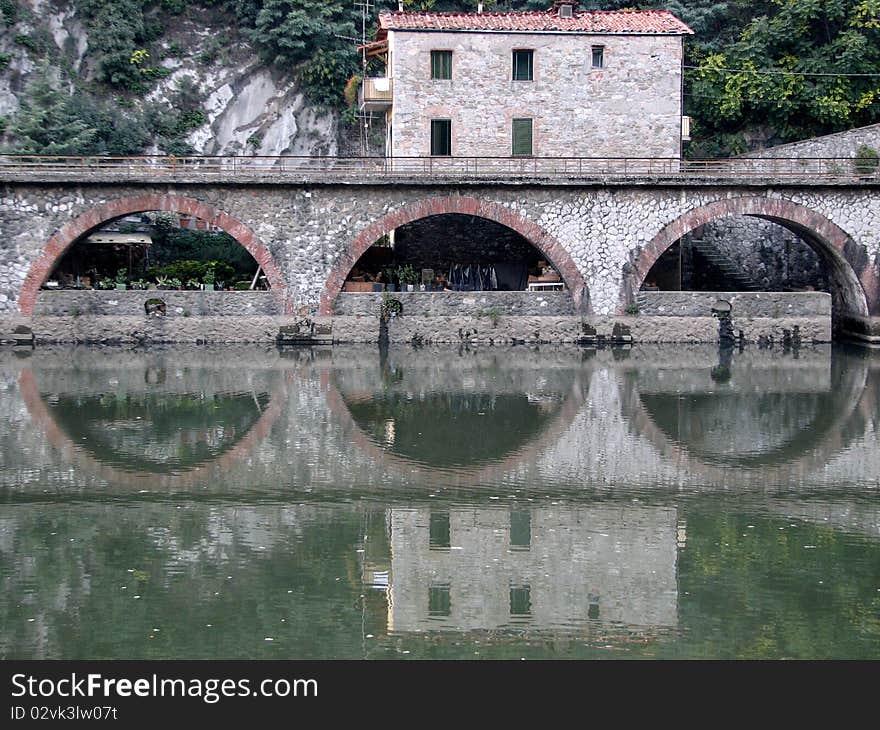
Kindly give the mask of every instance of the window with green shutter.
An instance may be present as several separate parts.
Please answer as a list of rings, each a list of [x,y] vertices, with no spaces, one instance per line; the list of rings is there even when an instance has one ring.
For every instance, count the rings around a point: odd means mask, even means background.
[[[451,80],[452,76],[452,51],[448,50],[433,50],[431,53],[431,79],[447,80]]]
[[[533,153],[533,148],[532,119],[524,118],[513,119],[512,126],[512,156],[531,156]]]
[[[451,156],[451,120],[447,119],[433,119],[431,122],[431,156]]]
[[[513,61],[512,80],[520,80],[533,81],[533,50],[513,50]]]

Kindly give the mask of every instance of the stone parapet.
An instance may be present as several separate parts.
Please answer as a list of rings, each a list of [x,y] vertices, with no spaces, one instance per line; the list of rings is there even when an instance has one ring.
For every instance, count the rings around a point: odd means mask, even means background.
[[[712,316],[712,308],[720,301],[730,302],[732,315],[735,319],[744,318],[784,318],[810,316],[831,317],[831,295],[823,292],[713,292],[669,291],[647,292],[643,291],[638,293],[637,302],[640,316],[656,316],[701,317]]]
[[[184,317],[227,316],[231,317],[280,315],[284,312],[281,302],[269,291],[222,291],[132,290],[121,291],[111,290],[62,290],[58,291],[43,291],[37,300],[34,312],[35,316],[114,316],[146,316],[145,304],[151,300],[161,300],[165,305],[165,317]]]
[[[423,292],[341,293],[336,300],[335,313],[341,315],[375,315],[379,312],[383,299],[387,296],[400,301],[405,316],[467,316],[492,318],[503,315],[528,316],[571,316],[576,313],[570,292],[486,291],[467,292]]]

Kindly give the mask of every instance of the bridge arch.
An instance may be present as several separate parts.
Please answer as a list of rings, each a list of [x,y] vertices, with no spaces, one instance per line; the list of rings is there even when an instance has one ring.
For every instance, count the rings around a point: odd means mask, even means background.
[[[426,199],[408,204],[386,215],[368,226],[357,235],[332,268],[325,283],[320,304],[319,315],[332,315],[335,301],[343,286],[347,276],[360,258],[376,240],[403,225],[432,216],[448,214],[458,214],[480,217],[503,225],[519,233],[533,246],[546,256],[548,261],[556,268],[572,295],[576,311],[589,313],[589,293],[584,279],[565,247],[541,227],[505,206],[492,202],[464,196],[446,196]]]
[[[671,245],[693,230],[717,218],[734,215],[758,217],[783,226],[798,235],[815,251],[826,268],[831,279],[835,318],[842,316],[866,317],[870,314],[880,313],[880,282],[864,248],[860,246],[842,229],[826,217],[804,206],[785,199],[760,197],[738,197],[716,201],[690,210],[664,227],[639,253],[623,283],[618,306],[620,314],[633,301],[654,263]]]
[[[42,252],[32,264],[25,279],[18,300],[18,307],[21,314],[28,316],[32,314],[41,288],[67,249],[79,238],[109,221],[131,214],[152,211],[164,211],[182,213],[198,218],[218,227],[230,235],[252,255],[265,273],[274,295],[283,299],[286,313],[291,309],[291,303],[286,294],[287,282],[268,249],[249,228],[228,214],[213,206],[193,198],[170,194],[145,194],[114,199],[91,209],[67,223],[55,232],[43,248]]]

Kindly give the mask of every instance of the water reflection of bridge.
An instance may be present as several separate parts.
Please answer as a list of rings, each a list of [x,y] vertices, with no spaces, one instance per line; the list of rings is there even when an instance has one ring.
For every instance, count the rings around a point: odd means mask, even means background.
[[[810,477],[827,485],[834,477],[821,469],[835,458],[850,458],[851,447],[870,437],[877,420],[877,372],[870,357],[832,357],[827,349],[801,351],[798,358],[762,351],[739,353],[720,371],[717,351],[708,348],[637,348],[620,356],[609,351],[494,349],[461,354],[451,350],[416,351],[397,349],[384,361],[374,348],[279,354],[276,350],[233,350],[221,358],[211,352],[186,352],[77,354],[47,352],[17,365],[16,387],[32,422],[54,448],[57,464],[80,471],[79,485],[104,482],[109,490],[131,487],[206,488],[217,494],[280,485],[361,492],[503,485],[543,489],[572,483],[597,488],[660,487],[673,483],[695,486],[790,486]],[[866,442],[860,477],[857,458],[845,481],[875,482],[874,448]]]

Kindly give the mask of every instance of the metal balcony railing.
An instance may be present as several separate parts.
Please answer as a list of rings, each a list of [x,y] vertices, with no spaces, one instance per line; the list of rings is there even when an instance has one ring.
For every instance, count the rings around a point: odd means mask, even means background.
[[[282,182],[286,179],[307,179],[315,182],[342,180],[370,182],[399,179],[425,181],[448,179],[463,180],[586,182],[666,181],[673,182],[733,182],[766,185],[789,182],[804,184],[844,183],[851,184],[880,184],[880,170],[854,158],[739,158],[704,160],[681,160],[674,158],[463,157],[317,157],[295,156],[138,156],[134,157],[76,156],[0,155],[0,180],[157,180],[230,181],[234,180]]]

